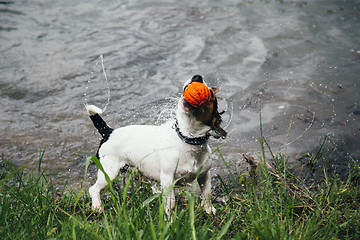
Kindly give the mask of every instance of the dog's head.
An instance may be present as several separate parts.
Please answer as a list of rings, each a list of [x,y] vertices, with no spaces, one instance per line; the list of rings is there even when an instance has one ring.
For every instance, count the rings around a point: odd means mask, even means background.
[[[221,115],[218,111],[218,105],[216,95],[217,92],[219,92],[219,89],[215,87],[209,88],[204,84],[203,79],[200,75],[195,75],[190,80],[186,82],[183,88],[184,92],[183,97],[183,103],[185,111],[189,112],[195,117],[197,121],[204,123],[206,125],[210,126],[213,131],[214,129],[212,136],[216,138],[226,138],[227,133],[220,125],[222,121]]]

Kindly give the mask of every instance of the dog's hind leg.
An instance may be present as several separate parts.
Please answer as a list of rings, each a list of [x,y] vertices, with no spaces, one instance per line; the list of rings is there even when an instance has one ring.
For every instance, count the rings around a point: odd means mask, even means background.
[[[106,181],[104,173],[100,170],[98,170],[98,175],[96,183],[93,186],[89,188],[89,193],[92,200],[92,209],[95,210],[102,211],[101,204],[100,192],[108,185],[108,182]],[[118,159],[118,158],[111,156],[106,156],[101,158],[101,163],[104,170],[109,177],[110,181],[117,177],[121,168],[123,168],[126,164]]]

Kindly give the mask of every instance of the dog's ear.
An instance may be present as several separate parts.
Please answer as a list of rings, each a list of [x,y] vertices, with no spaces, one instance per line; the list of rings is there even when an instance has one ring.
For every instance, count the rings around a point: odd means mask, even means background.
[[[213,88],[209,88],[209,89],[211,93],[211,97],[210,102],[214,102],[216,100],[216,96],[215,96],[218,91],[219,93],[219,89],[215,87],[211,87]]]
[[[214,136],[216,138],[220,138],[225,139],[227,135],[227,133],[224,129],[220,127],[221,119],[220,120],[220,116],[219,114],[217,119],[215,116],[212,120],[211,125],[212,129],[215,130],[216,134],[212,136]]]
[[[220,90],[216,87],[211,87],[211,88],[214,92],[215,94],[219,92]]]
[[[211,99],[210,102],[212,103],[213,109],[211,120],[211,124],[210,125],[213,130],[218,133],[213,137],[217,138],[221,137],[221,138],[225,139],[227,135],[227,133],[220,125],[222,121],[221,114],[223,113],[219,113],[218,110],[218,103],[215,95],[218,91],[219,93],[219,89],[215,87],[211,87],[213,88],[210,88],[211,95]]]

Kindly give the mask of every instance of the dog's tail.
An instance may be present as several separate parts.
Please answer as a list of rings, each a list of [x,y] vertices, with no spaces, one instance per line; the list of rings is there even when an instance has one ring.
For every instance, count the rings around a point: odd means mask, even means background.
[[[100,113],[101,115],[103,111],[99,108],[93,105],[87,105],[86,103],[85,107],[94,125],[97,129],[98,131],[101,135],[103,139],[102,142],[104,142],[108,139],[110,135],[114,130],[113,128],[109,127],[105,121],[101,118]]]

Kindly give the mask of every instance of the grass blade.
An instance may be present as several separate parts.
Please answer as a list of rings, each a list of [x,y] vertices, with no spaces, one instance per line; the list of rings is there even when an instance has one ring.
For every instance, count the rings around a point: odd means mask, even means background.
[[[220,240],[227,232],[233,219],[233,217],[231,217],[229,221],[224,225],[220,231],[220,232],[216,239]]]
[[[18,172],[27,167],[27,165],[25,165],[21,167],[12,172],[6,177],[0,181],[0,186],[1,186],[9,179]]]
[[[85,163],[84,179],[85,181],[86,177],[87,173],[89,165],[90,165],[90,161],[92,160],[92,155],[91,157],[87,157]]]
[[[83,186],[77,195],[76,199],[75,200],[73,212],[75,213],[76,207],[78,203],[84,189],[84,188]]]
[[[196,240],[196,236],[195,223],[194,204],[194,198],[189,191],[188,193],[187,191],[188,203],[188,207],[189,213],[190,223],[192,234],[192,239],[195,240]]]

